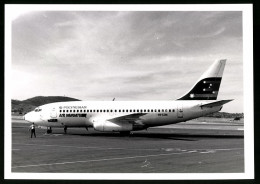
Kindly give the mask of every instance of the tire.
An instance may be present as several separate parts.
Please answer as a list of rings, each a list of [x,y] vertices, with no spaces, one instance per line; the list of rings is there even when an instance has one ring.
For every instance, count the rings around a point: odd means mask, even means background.
[[[129,131],[123,131],[119,133],[121,134],[119,135],[124,136],[129,136],[131,132]]]
[[[47,134],[53,133],[52,132],[52,130],[51,129],[47,129]]]

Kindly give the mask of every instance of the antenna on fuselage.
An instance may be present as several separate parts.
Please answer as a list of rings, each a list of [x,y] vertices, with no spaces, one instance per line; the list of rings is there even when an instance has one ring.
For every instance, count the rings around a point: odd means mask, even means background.
[[[115,101],[115,99],[114,97],[112,101]]]

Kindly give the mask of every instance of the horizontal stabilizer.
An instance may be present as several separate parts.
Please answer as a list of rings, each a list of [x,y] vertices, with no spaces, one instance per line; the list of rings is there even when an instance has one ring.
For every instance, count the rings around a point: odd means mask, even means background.
[[[213,102],[201,105],[200,107],[211,107],[220,106],[225,104],[233,100],[221,100],[219,101]]]

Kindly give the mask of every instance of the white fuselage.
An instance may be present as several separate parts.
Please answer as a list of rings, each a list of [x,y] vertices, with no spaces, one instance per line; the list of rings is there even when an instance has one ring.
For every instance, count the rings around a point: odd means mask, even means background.
[[[51,127],[94,127],[97,131],[100,123],[106,127],[115,126],[110,120],[114,120],[121,117],[126,117],[128,122],[126,123],[117,123],[116,126],[127,126],[132,124],[139,125],[145,128],[177,123],[200,117],[207,114],[219,111],[223,106],[207,107],[201,107],[201,105],[211,102],[214,102],[214,100],[209,101],[205,100],[201,101],[193,100],[178,100],[176,101],[90,101],[60,102],[44,105],[39,107],[39,111],[33,111],[25,115],[25,120],[33,122],[37,125]],[[131,128],[124,127],[123,129],[102,129],[102,131],[119,131],[130,130]],[[131,122],[131,117],[136,115],[138,118],[135,117]],[[127,120],[119,120],[123,122]]]
[[[184,95],[176,101],[91,101],[61,102],[53,103],[44,105],[37,108],[33,111],[25,115],[25,120],[32,122],[39,125],[50,127],[64,127],[64,131],[66,132],[67,127],[94,127],[95,130],[101,131],[128,132],[136,130],[141,130],[150,127],[177,123],[200,117],[204,115],[219,111],[223,105],[231,100],[216,101],[226,61],[227,60],[223,59],[214,62],[203,74],[191,89]]]

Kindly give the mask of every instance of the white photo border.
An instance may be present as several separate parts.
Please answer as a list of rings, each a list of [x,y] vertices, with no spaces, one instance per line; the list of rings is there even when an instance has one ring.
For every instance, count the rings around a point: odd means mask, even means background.
[[[5,98],[4,145],[4,179],[41,179],[84,180],[101,180],[99,179],[108,180],[178,180],[183,179],[187,180],[210,179],[254,179],[254,119],[253,96],[253,27],[252,4],[209,4],[199,5],[195,4],[185,5],[131,5],[24,5],[6,4],[5,7]],[[243,11],[243,70],[244,108],[244,134],[244,146],[245,162],[244,173],[166,173],[130,173],[115,173],[111,174],[103,173],[38,173],[15,173],[11,171],[12,132],[11,129],[11,73],[12,73],[11,66],[12,39],[11,34],[12,26],[12,20],[17,13],[17,10],[28,11],[110,11]]]

